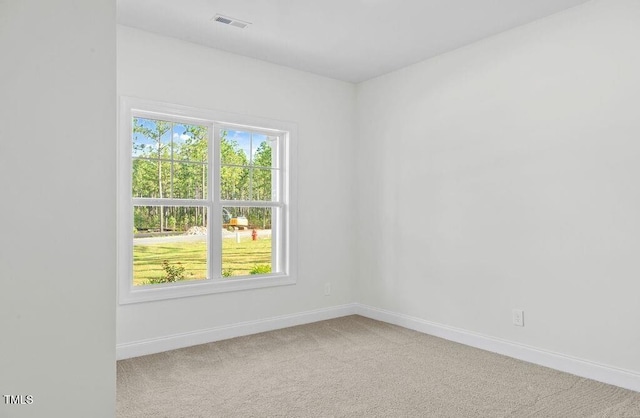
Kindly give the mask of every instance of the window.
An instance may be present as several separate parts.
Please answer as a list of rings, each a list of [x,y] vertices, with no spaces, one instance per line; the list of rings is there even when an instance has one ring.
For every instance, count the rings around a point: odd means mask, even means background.
[[[126,98],[121,103],[121,138],[119,144],[119,247],[120,303],[126,303],[295,283],[293,232],[295,214],[292,196],[294,180],[292,165],[294,125],[286,123]]]

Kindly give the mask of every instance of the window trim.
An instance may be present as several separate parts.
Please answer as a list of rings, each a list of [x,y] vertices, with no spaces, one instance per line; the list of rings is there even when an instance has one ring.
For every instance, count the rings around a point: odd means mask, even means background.
[[[199,295],[295,284],[297,280],[297,179],[296,174],[297,158],[297,127],[295,123],[264,118],[185,106],[123,96],[120,101],[117,178],[118,189],[117,208],[118,241],[117,261],[119,304],[124,304],[186,297]],[[176,283],[158,284],[151,286],[133,286],[133,199],[131,195],[132,167],[131,142],[132,123],[133,115],[177,122],[209,126],[209,183],[207,200],[179,199],[180,204],[213,207],[218,189],[215,184],[219,176],[220,165],[218,148],[219,142],[215,127],[222,126],[275,135],[282,135],[279,145],[282,149],[279,169],[281,178],[281,199],[275,202],[263,201],[250,201],[251,206],[279,207],[280,217],[276,233],[280,239],[273,240],[281,255],[282,272],[261,275],[257,277],[245,276],[229,279],[219,279],[213,278]],[[221,251],[221,241],[211,240],[208,234],[209,253],[208,268],[211,277],[212,261]],[[223,200],[217,195],[219,206],[239,206],[248,202]],[[210,228],[222,227],[221,220],[211,213],[209,217]]]

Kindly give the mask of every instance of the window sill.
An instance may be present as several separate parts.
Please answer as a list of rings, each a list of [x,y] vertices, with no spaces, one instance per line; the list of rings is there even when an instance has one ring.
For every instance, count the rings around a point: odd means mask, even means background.
[[[289,275],[279,274],[263,275],[259,277],[243,277],[228,279],[229,278],[185,282],[179,283],[142,286],[131,286],[127,289],[120,289],[119,305],[164,300],[187,297],[210,294],[254,289],[287,285],[291,285],[296,283],[295,278]]]

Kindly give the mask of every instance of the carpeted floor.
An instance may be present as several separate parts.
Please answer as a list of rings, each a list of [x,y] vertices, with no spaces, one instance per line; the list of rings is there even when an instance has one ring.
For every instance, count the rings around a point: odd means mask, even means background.
[[[358,316],[337,319],[120,361],[117,366],[117,417],[487,417],[640,417],[640,393],[596,382]]]

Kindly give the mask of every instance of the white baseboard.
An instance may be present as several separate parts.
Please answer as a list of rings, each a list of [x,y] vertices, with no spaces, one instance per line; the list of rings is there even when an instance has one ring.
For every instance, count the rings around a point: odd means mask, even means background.
[[[432,322],[418,318],[365,305],[354,303],[258,320],[245,322],[151,339],[116,345],[116,356],[118,360],[150,354],[248,335],[336,318],[355,314],[396,325],[441,338],[525,361],[601,382],[640,392],[640,374],[561,354],[477,333]]]
[[[428,321],[421,319],[356,303],[355,313],[362,316],[396,325],[441,338],[521,360],[597,381],[640,392],[640,374],[630,371],[616,368],[577,358],[521,344]]]
[[[171,335],[164,337],[137,341],[129,343],[120,344],[116,346],[116,358],[119,360],[151,354],[212,342],[279,329],[356,314],[356,304],[343,305],[280,316],[228,325],[185,333]]]

